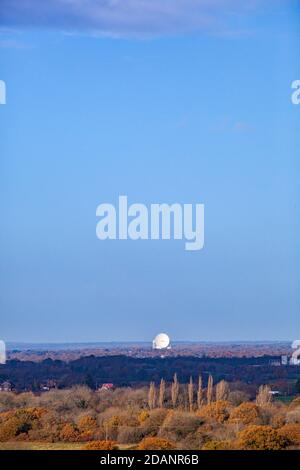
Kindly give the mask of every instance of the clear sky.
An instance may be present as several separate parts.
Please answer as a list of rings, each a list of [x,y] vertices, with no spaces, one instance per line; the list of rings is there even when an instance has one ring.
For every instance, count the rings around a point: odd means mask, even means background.
[[[171,0],[75,1],[49,0],[9,1],[0,2],[0,79],[5,80],[7,88],[7,104],[0,107],[0,206],[1,220],[0,243],[0,338],[9,341],[33,341],[40,342],[150,340],[157,332],[166,331],[175,340],[234,340],[293,339],[300,336],[300,228],[299,185],[300,107],[291,103],[291,82],[300,78],[300,1]],[[186,252],[182,241],[101,241],[96,238],[96,206],[104,201],[116,204],[120,194],[128,195],[129,203],[205,203],[205,248],[197,252]]]

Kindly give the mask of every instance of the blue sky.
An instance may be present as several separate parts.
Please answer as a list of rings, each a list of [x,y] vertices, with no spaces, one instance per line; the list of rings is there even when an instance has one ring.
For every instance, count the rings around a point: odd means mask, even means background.
[[[25,11],[22,2],[3,0],[0,17],[0,78],[7,84],[7,104],[0,107],[0,208],[1,212],[0,335],[5,341],[79,341],[150,340],[158,331],[166,331],[176,340],[237,340],[290,339],[300,335],[299,182],[300,106],[291,105],[291,82],[300,78],[299,39],[299,1],[275,1],[271,9],[264,0],[248,2],[243,8],[238,1],[156,0],[96,1],[27,1]],[[205,203],[205,248],[198,252],[185,252],[183,241],[99,241],[96,237],[96,206],[103,202],[117,203],[119,194],[127,194],[130,202]]]

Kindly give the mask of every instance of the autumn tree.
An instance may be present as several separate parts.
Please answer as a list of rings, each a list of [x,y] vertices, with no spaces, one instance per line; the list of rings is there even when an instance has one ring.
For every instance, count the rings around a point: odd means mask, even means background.
[[[256,398],[256,404],[261,407],[263,407],[268,406],[271,402],[272,401],[271,388],[267,385],[261,385],[259,388]]]
[[[165,397],[166,386],[165,383],[164,379],[161,379],[160,383],[159,392],[159,407],[162,408],[164,407]]]
[[[80,440],[83,441],[87,441],[91,440],[96,436],[97,428],[98,428],[96,419],[94,417],[86,415],[79,418],[78,423],[78,429],[80,433]]]
[[[75,442],[77,441],[79,437],[79,433],[74,424],[70,423],[66,423],[62,428],[61,432],[60,433],[60,439],[65,442]]]
[[[175,408],[177,404],[179,392],[179,383],[177,378],[177,374],[175,372],[171,388],[171,397],[173,408]]]
[[[199,377],[198,381],[197,398],[197,404],[198,410],[200,410],[202,405],[203,405],[203,389],[202,378],[200,374]]]
[[[18,419],[14,417],[8,418],[10,419],[5,420],[3,424],[1,424],[0,431],[0,442],[7,441],[11,440],[19,434],[19,426],[20,424]]]
[[[1,414],[0,425],[0,441],[8,440],[18,436],[22,437],[22,434],[25,438],[31,430],[38,429],[41,425],[41,418],[47,413],[47,409],[41,408],[29,407],[31,408],[22,408],[14,410]]]
[[[228,399],[229,391],[229,387],[228,383],[224,380],[221,380],[216,386],[216,400],[219,401],[225,401]]]
[[[151,382],[149,387],[148,400],[148,405],[150,410],[154,409],[156,405],[156,390],[155,383],[153,382]]]
[[[97,427],[97,422],[95,418],[91,416],[87,415],[79,418],[78,423],[78,427],[80,431],[93,430],[95,430]]]
[[[115,440],[117,435],[118,427],[121,423],[119,416],[115,415],[114,415],[104,421],[103,424],[105,435],[105,440]]]
[[[207,404],[210,404],[213,400],[213,379],[212,375],[209,375],[208,381],[207,392]]]
[[[188,393],[189,407],[189,411],[191,412],[193,411],[194,397],[194,386],[192,377],[191,375],[188,385]]]

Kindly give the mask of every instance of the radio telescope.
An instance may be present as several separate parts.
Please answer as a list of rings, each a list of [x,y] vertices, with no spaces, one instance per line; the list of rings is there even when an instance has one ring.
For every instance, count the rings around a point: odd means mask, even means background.
[[[153,349],[159,349],[157,350],[166,349],[170,349],[170,339],[168,335],[164,333],[160,333],[154,338],[153,343]]]

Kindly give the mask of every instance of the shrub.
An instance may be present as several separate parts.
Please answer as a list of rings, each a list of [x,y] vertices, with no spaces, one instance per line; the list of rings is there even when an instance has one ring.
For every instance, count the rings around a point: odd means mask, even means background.
[[[79,436],[79,432],[78,431],[73,424],[69,423],[66,423],[63,427],[60,433],[60,439],[64,442],[74,442],[78,441]]]
[[[118,429],[118,433],[117,440],[119,443],[128,444],[135,444],[139,443],[144,436],[141,428],[137,426],[120,426]]]
[[[289,407],[291,408],[295,408],[300,407],[300,396],[296,397],[290,404]]]
[[[228,402],[226,401],[216,401],[218,402],[213,402],[202,407],[199,412],[199,416],[204,417],[202,418],[207,418],[220,423],[224,423],[229,417],[229,410],[230,406]]]
[[[154,437],[148,437],[143,439],[140,443],[138,447],[139,450],[171,450],[175,449],[175,445],[170,441],[166,439]]]
[[[86,415],[87,416],[82,416],[78,421],[78,427],[80,431],[94,431],[97,427],[97,423],[96,419],[90,416]]]
[[[236,390],[229,393],[228,398],[229,403],[234,406],[238,406],[242,403],[244,402],[248,402],[250,398],[248,394],[242,391]]]
[[[206,442],[202,448],[202,450],[229,450],[233,448],[233,444],[229,441],[219,441],[214,440]]]
[[[90,441],[94,439],[99,439],[99,436],[97,436],[97,432],[98,428],[97,422],[95,418],[87,415],[86,416],[82,416],[78,421],[78,427],[80,434],[79,439],[82,441]]]
[[[168,414],[168,411],[164,409],[159,409],[149,412],[149,416],[141,425],[141,430],[144,436],[156,436],[159,431],[160,427]]]
[[[15,395],[10,392],[6,392],[2,391],[0,394],[0,413],[10,410],[16,407],[15,400]]]
[[[0,441],[6,441],[15,437],[19,436],[23,434],[23,437],[26,437],[29,431],[33,429],[37,429],[40,425],[40,421],[43,416],[47,413],[47,410],[40,408],[21,408],[19,409],[13,410],[3,413],[1,413],[0,418],[1,427],[0,430]]]
[[[245,425],[252,424],[258,424],[259,422],[260,415],[259,414],[259,409],[257,405],[253,403],[242,403],[237,407],[232,410],[231,409],[229,420],[232,423],[241,423]]]
[[[140,424],[146,421],[149,417],[149,412],[146,410],[142,410],[138,416],[138,420]]]
[[[272,416],[270,424],[275,428],[280,428],[284,426],[286,422],[286,419],[285,414],[281,413],[279,413]]]
[[[246,450],[280,450],[284,448],[288,445],[288,441],[278,433],[278,431],[269,426],[250,425],[245,429],[239,433],[237,443],[239,448]]]
[[[300,424],[286,424],[278,430],[279,434],[290,442],[290,444],[298,446],[300,445]]]
[[[195,432],[202,423],[203,422],[199,416],[185,412],[175,411],[170,411],[167,416],[162,425],[159,432],[159,436],[164,438],[176,441],[183,439],[189,434]]]
[[[293,408],[289,411],[287,412],[286,417],[286,422],[289,423],[295,423],[300,424],[300,407],[296,407],[296,408],[293,409]]]
[[[107,440],[108,441],[102,440],[100,441],[96,441],[90,442],[86,444],[82,447],[82,450],[114,450],[118,449],[117,445],[116,445],[115,441]]]
[[[11,440],[19,434],[19,429],[20,423],[18,419],[14,417],[12,417],[8,419],[2,424],[1,423],[0,434],[0,441],[2,442]]]

